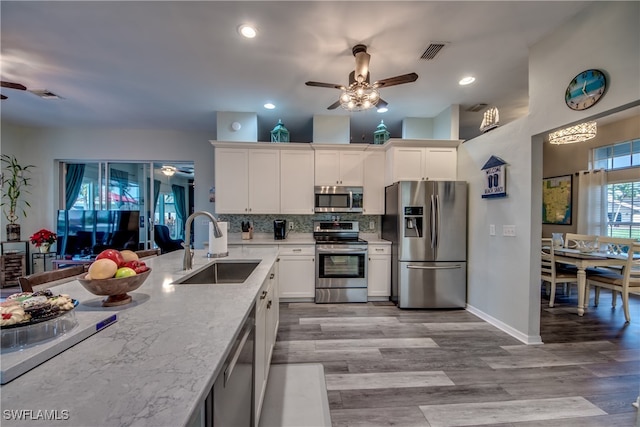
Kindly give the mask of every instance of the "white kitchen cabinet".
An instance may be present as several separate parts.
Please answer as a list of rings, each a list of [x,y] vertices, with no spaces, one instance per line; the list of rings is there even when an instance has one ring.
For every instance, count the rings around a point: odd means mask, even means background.
[[[394,182],[406,180],[408,181],[425,180],[457,180],[457,149],[450,147],[413,147],[392,147],[387,152],[387,177],[386,184],[389,185]]]
[[[333,186],[337,185],[344,186],[363,186],[363,152],[350,150],[349,151],[331,150],[317,150],[315,153],[315,186]]]
[[[277,267],[274,265],[266,279],[256,299],[256,307],[254,361],[254,408],[255,420],[259,420],[266,389],[269,373],[270,364],[279,324],[279,301],[277,292],[278,286]]]
[[[388,300],[391,289],[391,246],[387,244],[368,244],[368,294],[369,300]]]
[[[314,155],[313,151],[307,150],[282,150],[280,153],[280,214],[305,214],[310,215],[314,213]]]
[[[385,153],[381,151],[375,151],[371,152],[366,152],[364,156],[363,215],[380,215],[384,214],[385,206],[385,179],[384,175],[385,159]]]
[[[278,214],[280,207],[280,159],[278,150],[256,150],[225,148],[217,148],[215,154],[216,208],[216,213],[267,214]]]
[[[278,273],[279,273],[279,295],[281,300],[288,299],[311,301],[315,298],[315,245],[312,244],[304,245],[280,245]]]

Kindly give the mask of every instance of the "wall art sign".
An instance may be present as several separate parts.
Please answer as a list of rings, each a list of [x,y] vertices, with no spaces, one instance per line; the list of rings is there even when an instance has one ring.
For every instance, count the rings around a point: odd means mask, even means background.
[[[482,168],[485,173],[485,183],[482,198],[499,198],[507,196],[506,189],[506,162],[500,158],[492,155]]]
[[[542,214],[543,224],[550,224],[571,225],[572,207],[572,175],[561,176],[546,178],[543,179],[543,198]]]

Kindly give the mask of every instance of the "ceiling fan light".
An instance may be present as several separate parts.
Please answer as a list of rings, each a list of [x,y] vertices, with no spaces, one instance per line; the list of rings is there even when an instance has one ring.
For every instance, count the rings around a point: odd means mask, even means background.
[[[379,94],[376,90],[372,90],[369,96],[370,100],[374,102],[378,100],[379,98]]]
[[[173,166],[167,165],[163,165],[161,169],[162,173],[166,176],[170,177],[174,175],[175,174],[177,169]]]

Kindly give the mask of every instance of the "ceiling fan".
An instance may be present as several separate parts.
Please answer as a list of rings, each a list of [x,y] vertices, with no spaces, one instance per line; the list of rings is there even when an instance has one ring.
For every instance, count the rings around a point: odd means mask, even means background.
[[[13,89],[26,91],[28,89],[24,85],[17,83],[2,81],[0,81],[0,83],[1,87]],[[0,99],[4,100],[8,98],[4,94],[0,94]]]
[[[338,101],[330,105],[327,109],[332,110],[340,106],[345,109],[351,111],[359,111],[378,106],[378,108],[386,107],[388,103],[380,98],[378,89],[416,81],[419,76],[415,73],[410,73],[376,81],[372,85],[370,81],[369,64],[370,60],[370,56],[367,52],[367,47],[362,44],[358,44],[353,47],[352,52],[355,58],[356,65],[354,70],[349,75],[349,82],[348,86],[336,84],[308,81],[304,84],[311,86],[340,89],[342,93]]]

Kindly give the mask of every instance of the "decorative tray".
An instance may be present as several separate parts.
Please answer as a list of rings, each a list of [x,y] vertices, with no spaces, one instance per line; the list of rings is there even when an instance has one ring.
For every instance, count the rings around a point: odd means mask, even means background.
[[[77,325],[75,310],[71,309],[72,310],[60,311],[47,317],[34,319],[24,322],[0,327],[0,345],[3,353],[7,351],[13,351],[54,338],[71,330]],[[75,308],[78,304],[78,300],[72,300]]]

